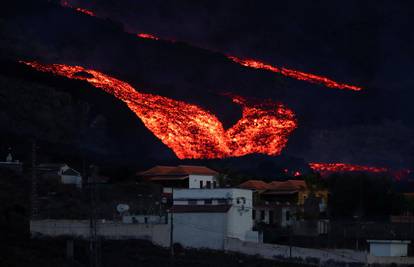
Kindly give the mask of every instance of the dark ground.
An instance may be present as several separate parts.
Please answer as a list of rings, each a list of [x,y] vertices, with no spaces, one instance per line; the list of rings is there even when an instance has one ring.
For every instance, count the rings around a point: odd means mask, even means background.
[[[89,247],[88,242],[81,240],[74,240],[74,260],[66,260],[66,238],[53,239],[47,238],[31,239],[29,234],[30,202],[30,180],[23,176],[17,175],[8,170],[0,169],[0,266],[9,267],[22,266],[45,267],[89,266]],[[141,240],[130,240],[126,241],[101,241],[101,267],[122,266],[126,267],[133,266],[171,266],[169,250],[152,245],[150,242]],[[254,267],[265,266],[296,266],[282,264],[254,257],[204,250],[187,250],[177,249],[177,255],[174,261],[175,266],[191,267],[196,266],[202,267],[213,266],[250,266]]]

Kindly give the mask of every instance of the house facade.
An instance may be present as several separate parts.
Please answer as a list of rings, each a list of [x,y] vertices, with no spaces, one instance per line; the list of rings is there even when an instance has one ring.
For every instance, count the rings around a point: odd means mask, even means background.
[[[82,188],[82,177],[80,173],[66,164],[41,164],[37,166],[37,170],[42,176],[46,177],[50,177],[52,178],[57,177],[60,181],[63,184],[70,185],[74,185],[79,188]]]
[[[173,201],[173,205],[170,211],[170,215],[173,226],[173,241],[187,247],[218,249],[223,249],[226,238],[236,238],[243,241],[250,241],[259,242],[260,237],[258,232],[253,231],[252,206],[252,192],[248,190],[233,188],[221,188],[208,190],[198,189],[180,189],[174,190]]]
[[[253,210],[252,217],[256,224],[274,225],[277,226],[286,227],[291,226],[304,211],[304,207],[310,206],[309,203],[317,203],[317,212],[320,213],[325,211],[327,206],[328,194],[328,190],[311,190],[303,180],[298,180],[276,181],[268,183],[258,180],[248,180],[237,187],[252,190],[254,197]]]
[[[137,176],[143,180],[149,182],[159,184],[163,187],[163,194],[172,194],[172,188],[203,189],[210,189],[219,187],[218,180],[217,181],[218,172],[204,166],[180,165],[178,166],[156,166],[148,170],[141,172],[137,173]]]

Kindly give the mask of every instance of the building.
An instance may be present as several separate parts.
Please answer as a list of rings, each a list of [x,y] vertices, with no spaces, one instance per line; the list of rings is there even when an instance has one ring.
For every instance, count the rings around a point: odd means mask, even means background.
[[[309,188],[306,184],[304,180],[275,181],[268,183],[258,180],[249,180],[239,185],[238,188],[248,189],[252,190],[254,195],[254,209],[252,215],[255,222],[257,224],[275,225],[283,227],[290,226],[304,211],[304,207],[310,207],[309,209],[315,212],[312,208],[315,202],[317,206],[316,209],[318,214],[325,211],[326,209],[328,197],[328,191],[319,189],[318,190]]]
[[[44,177],[52,178],[52,179],[56,177],[59,179],[62,184],[75,185],[79,188],[83,187],[82,186],[82,177],[80,173],[66,164],[41,164],[37,166],[37,170],[40,174],[40,175]]]
[[[163,187],[163,193],[171,195],[172,191],[172,188],[183,188],[198,189],[202,188],[207,189],[215,188],[219,187],[218,180],[217,181],[218,172],[204,166],[198,166],[181,165],[177,166],[156,166],[146,171],[137,173],[137,176],[141,178],[144,181],[159,184]]]
[[[405,257],[407,256],[408,248],[408,244],[412,241],[404,240],[366,240],[369,244],[369,251],[370,255],[374,256],[391,257]]]
[[[6,157],[6,160],[2,162],[0,160],[0,169],[8,169],[18,174],[22,174],[23,167],[21,162],[18,161],[20,160],[13,160],[13,155],[12,157],[11,149],[9,149],[9,152]]]
[[[242,241],[250,241],[259,242],[260,237],[258,232],[253,231],[252,208],[252,192],[249,190],[233,188],[222,188],[209,190],[197,189],[180,189],[174,190],[173,200],[174,200],[170,213],[173,231],[173,242],[181,244],[186,247],[217,249],[224,249],[224,246],[226,238],[236,238]]]

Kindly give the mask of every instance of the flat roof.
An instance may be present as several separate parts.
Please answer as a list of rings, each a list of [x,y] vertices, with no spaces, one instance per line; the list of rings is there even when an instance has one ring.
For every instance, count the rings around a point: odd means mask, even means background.
[[[371,239],[366,241],[369,243],[386,243],[390,244],[388,243],[395,244],[408,244],[412,242],[409,240],[373,240]]]

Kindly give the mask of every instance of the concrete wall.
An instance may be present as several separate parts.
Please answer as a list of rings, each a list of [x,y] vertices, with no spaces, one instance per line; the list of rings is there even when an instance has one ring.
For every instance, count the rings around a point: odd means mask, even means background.
[[[382,257],[386,256],[393,257],[398,257],[407,256],[408,248],[409,241],[391,240],[368,240],[370,248],[370,254],[373,256],[377,256]]]
[[[232,189],[230,197],[231,197],[232,205],[228,212],[227,231],[227,236],[237,238],[241,240],[246,240],[246,236],[247,232],[251,231],[253,227],[252,210],[253,210],[252,195],[252,191],[250,190]]]
[[[392,263],[399,265],[397,266],[408,265],[413,266],[414,264],[414,257],[382,257],[378,256],[368,255],[367,258],[367,263],[370,264],[383,264],[381,265],[394,264]]]
[[[364,252],[349,250],[323,250],[306,248],[296,247],[292,247],[281,245],[268,244],[251,242],[245,242],[232,238],[228,238],[225,242],[225,251],[237,252],[250,255],[259,255],[267,259],[285,259],[294,258],[299,261],[323,265],[332,264],[333,262],[352,263],[364,265],[367,260],[367,254]]]
[[[223,250],[224,248],[224,240],[226,228],[226,221],[227,213],[173,213],[173,221],[173,240],[175,243],[179,243],[185,247],[204,248]]]
[[[226,234],[223,236],[238,238],[242,240],[246,240],[246,233],[252,231],[253,226],[252,211],[253,202],[252,204],[252,191],[250,190],[234,188],[220,188],[216,189],[207,190],[203,189],[178,189],[174,191],[174,205],[184,205],[188,204],[187,200],[200,200],[211,199],[211,200],[226,199],[227,204],[232,205],[227,213],[226,226]],[[205,221],[195,220],[194,223],[201,223],[202,227],[206,227],[212,230],[215,224],[210,220]],[[205,201],[197,201],[197,205],[203,205]],[[200,218],[202,218],[209,215],[200,214]],[[251,240],[251,232],[248,239]],[[189,214],[187,213],[181,216],[186,216]],[[217,231],[222,231],[219,227]],[[211,215],[215,213],[207,213]],[[195,218],[195,215],[191,216]],[[209,223],[212,226],[208,226]]]
[[[169,246],[169,224],[125,224],[118,222],[98,222],[98,234],[104,238],[109,239],[142,239],[149,240],[155,244],[162,246]],[[32,236],[42,235],[54,237],[63,236],[73,236],[81,238],[85,238],[89,237],[89,220],[32,220],[30,223],[30,229]]]
[[[163,224],[167,223],[167,219],[166,216],[152,215],[136,215],[132,214],[130,215],[126,215],[122,216],[122,222],[132,224],[130,223],[149,224]]]
[[[73,184],[77,186],[78,187],[82,187],[82,178],[81,176],[69,175],[63,175],[62,173],[61,178],[62,185],[63,184]]]
[[[193,175],[189,175],[189,188],[200,188],[200,181],[203,181],[203,187],[205,187],[207,183],[207,181],[210,181],[211,183],[211,188],[213,188],[213,181],[217,181],[215,177],[211,175],[195,175],[191,174]],[[218,182],[217,185],[218,187]]]

